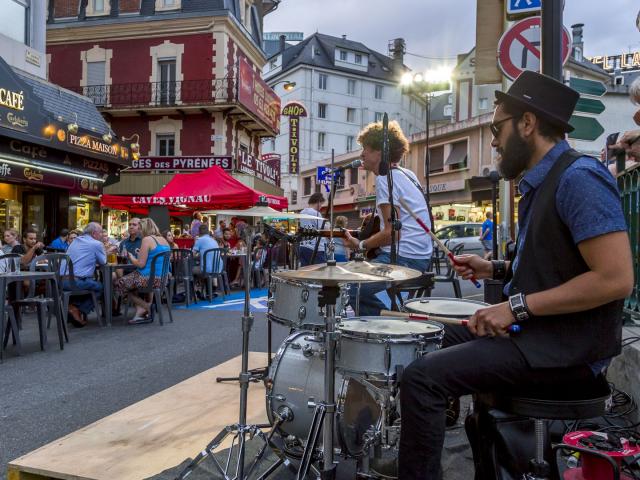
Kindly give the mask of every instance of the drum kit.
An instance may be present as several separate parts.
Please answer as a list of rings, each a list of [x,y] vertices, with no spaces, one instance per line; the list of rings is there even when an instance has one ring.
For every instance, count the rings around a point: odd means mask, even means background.
[[[266,407],[269,425],[247,425],[247,399],[249,383],[257,379],[248,367],[249,337],[254,320],[249,308],[249,256],[245,257],[245,301],[242,322],[242,370],[237,380],[240,384],[239,422],[227,426],[200,452],[177,478],[184,479],[206,458],[212,458],[216,470],[225,480],[266,479],[283,465],[295,472],[297,480],[310,478],[335,479],[339,460],[356,459],[356,479],[397,479],[397,463],[400,435],[400,403],[402,371],[413,361],[440,348],[444,333],[444,324],[429,319],[431,315],[457,323],[487,304],[467,300],[443,298],[418,298],[405,303],[407,312],[389,312],[387,316],[347,318],[348,285],[382,281],[388,286],[420,277],[422,272],[396,265],[369,263],[361,255],[352,261],[338,263],[333,259],[334,239],[330,238],[326,263],[275,272],[271,277],[267,316],[269,321],[289,328],[290,333],[280,346],[262,378],[266,387]],[[285,218],[294,215],[255,207],[255,214],[233,210],[212,212],[243,216]],[[263,444],[245,466],[246,440],[258,438]],[[222,462],[214,454],[228,436],[232,436],[231,447]],[[267,448],[275,453],[278,459],[258,475]]]

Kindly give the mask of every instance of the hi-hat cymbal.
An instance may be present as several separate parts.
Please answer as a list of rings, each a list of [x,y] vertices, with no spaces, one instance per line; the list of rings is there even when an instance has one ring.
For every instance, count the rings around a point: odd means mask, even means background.
[[[264,218],[269,217],[283,219],[308,219],[321,221],[325,220],[323,218],[305,214],[281,212],[270,207],[266,206],[255,206],[248,209],[242,210],[213,210],[204,212],[202,213],[209,214],[237,216],[243,216]]]
[[[407,280],[419,277],[421,272],[401,266],[355,261],[350,262],[341,262],[335,265],[319,264],[302,267],[297,270],[284,271],[275,273],[274,276],[283,279],[317,283],[325,285],[334,285],[342,283],[394,282]]]

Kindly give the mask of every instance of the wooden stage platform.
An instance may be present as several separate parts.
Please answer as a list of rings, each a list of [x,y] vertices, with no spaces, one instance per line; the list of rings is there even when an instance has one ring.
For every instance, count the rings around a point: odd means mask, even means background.
[[[216,384],[215,378],[235,376],[240,372],[240,356],[230,360],[143,400],[10,462],[8,466],[8,480],[72,479],[77,480],[130,480],[147,478],[179,464],[188,457],[193,458],[224,426],[238,422],[239,388],[237,383]],[[248,424],[267,423],[265,408],[265,388],[261,383],[250,383],[248,401]],[[250,369],[266,365],[266,353],[252,353],[250,357]]]

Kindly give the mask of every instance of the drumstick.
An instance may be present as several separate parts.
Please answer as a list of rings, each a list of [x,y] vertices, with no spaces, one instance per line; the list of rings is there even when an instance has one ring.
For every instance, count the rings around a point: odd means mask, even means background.
[[[449,325],[454,325],[467,326],[469,321],[468,319],[460,319],[456,318],[412,313],[391,311],[383,309],[380,313],[381,316],[392,316],[406,318],[419,321],[422,320],[429,320]],[[521,329],[520,325],[513,324],[508,327],[508,331],[511,333],[518,333]]]
[[[425,231],[436,242],[439,247],[445,254],[449,259],[453,265],[459,266],[463,264],[457,261],[451,252],[444,244],[431,230],[416,214],[408,205],[403,198],[399,198],[399,202]],[[481,285],[476,278],[472,275],[469,280],[478,288],[481,288]]]

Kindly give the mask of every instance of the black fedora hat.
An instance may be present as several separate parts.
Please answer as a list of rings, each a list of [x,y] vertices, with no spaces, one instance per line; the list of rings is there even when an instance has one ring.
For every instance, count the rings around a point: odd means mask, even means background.
[[[525,111],[529,111],[550,123],[561,128],[566,132],[570,132],[574,130],[569,121],[580,95],[575,90],[552,78],[526,69],[514,82],[506,93],[499,91],[494,91],[498,103],[507,103]]]

